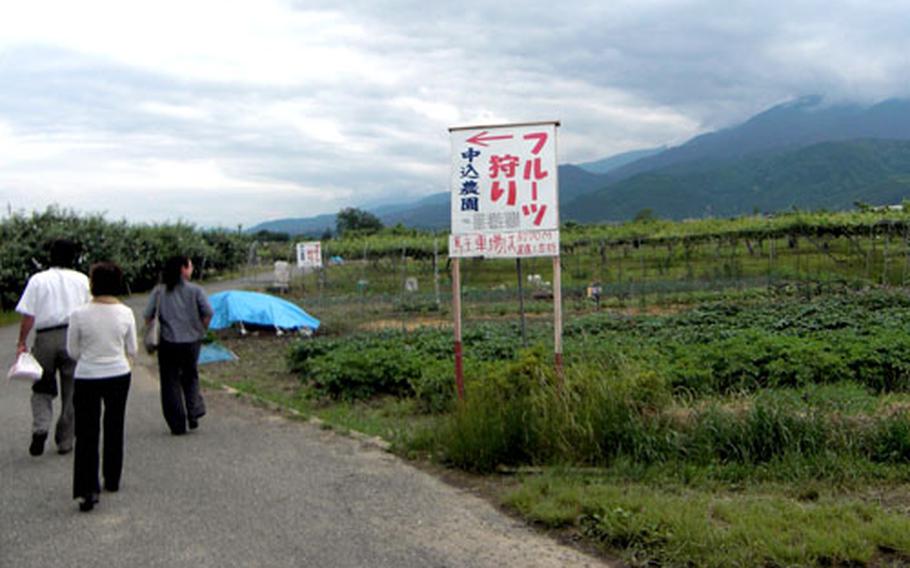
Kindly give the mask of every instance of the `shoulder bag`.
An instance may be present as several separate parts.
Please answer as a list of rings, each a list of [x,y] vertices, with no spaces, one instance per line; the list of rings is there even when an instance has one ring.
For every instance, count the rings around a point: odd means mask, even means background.
[[[161,295],[163,291],[160,286],[154,290],[157,294],[154,318],[147,324],[143,339],[143,343],[148,354],[154,354],[160,344],[160,311]]]

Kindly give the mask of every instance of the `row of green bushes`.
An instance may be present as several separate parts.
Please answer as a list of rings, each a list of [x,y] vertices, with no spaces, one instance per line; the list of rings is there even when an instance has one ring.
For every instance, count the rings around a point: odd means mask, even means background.
[[[415,397],[426,412],[437,412],[449,409],[454,396],[453,337],[450,330],[424,328],[415,332],[390,330],[374,333],[362,333],[342,338],[322,337],[298,341],[289,350],[288,367],[300,375],[316,396],[347,400],[361,400],[381,395]],[[514,359],[520,345],[515,341],[517,332],[514,326],[489,324],[474,326],[463,335],[463,344],[470,364],[486,364]]]
[[[151,225],[129,224],[125,221],[112,222],[99,215],[81,215],[52,206],[43,212],[35,212],[29,215],[15,214],[0,221],[0,303],[3,309],[9,309],[15,305],[30,275],[49,266],[49,243],[56,238],[66,238],[75,241],[81,250],[78,269],[86,272],[92,263],[101,260],[113,260],[123,268],[126,281],[130,291],[143,291],[151,288],[158,280],[158,275],[167,257],[177,254],[184,254],[193,258],[199,276],[235,268],[247,259],[248,239],[239,233],[216,229],[201,229],[186,223]]]
[[[455,403],[451,330],[388,331],[345,338],[318,338],[297,343],[290,351],[289,363],[316,395],[353,400],[385,395],[414,398],[425,412],[447,412],[446,427],[429,434],[431,446],[448,462],[467,469],[484,471],[499,465],[566,463],[604,465],[621,458],[644,464],[682,461],[699,464],[756,464],[796,455],[805,458],[844,455],[879,463],[906,462],[910,457],[910,426],[905,415],[897,412],[848,418],[838,409],[814,407],[800,397],[782,397],[778,393],[830,385],[877,394],[910,392],[910,310],[902,293],[875,289],[806,301],[796,297],[754,297],[749,303],[721,302],[678,314],[634,318],[598,315],[578,321],[567,329],[565,348],[567,365],[564,385],[555,381],[546,327],[531,328],[531,350],[521,350],[518,330],[511,324],[486,324],[468,328],[464,336],[467,389],[466,404]],[[746,397],[743,405],[730,405],[731,397]]]
[[[626,356],[641,359],[647,351],[648,366],[666,379],[674,392],[699,396],[761,390],[770,387],[790,387],[850,381],[865,385],[874,392],[910,392],[910,336],[905,331],[910,325],[910,303],[902,292],[878,291],[850,292],[809,302],[793,297],[762,296],[745,305],[734,302],[719,302],[679,314],[631,318],[602,314],[580,318],[565,328],[567,358],[585,364],[612,351],[601,346],[613,345],[612,353],[625,348]],[[338,338],[318,338],[297,343],[290,352],[290,368],[310,382],[317,395],[348,399],[364,399],[380,394],[412,396],[418,391],[430,396],[426,383],[442,386],[448,383],[430,375],[450,372],[453,351],[451,330],[424,329],[412,332],[389,331]],[[478,362],[502,362],[514,359],[520,345],[519,332],[515,324],[483,324],[467,328],[463,336],[465,359]],[[541,327],[531,327],[531,341],[548,341],[549,332]],[[435,400],[451,394],[451,389],[431,394]]]
[[[676,346],[670,372],[674,387],[706,394],[754,391],[771,387],[800,387],[808,385],[852,381],[863,384],[876,392],[910,392],[910,336],[903,330],[878,328],[861,334],[855,332],[831,333],[821,336],[800,337],[768,333],[755,329],[710,344]]]

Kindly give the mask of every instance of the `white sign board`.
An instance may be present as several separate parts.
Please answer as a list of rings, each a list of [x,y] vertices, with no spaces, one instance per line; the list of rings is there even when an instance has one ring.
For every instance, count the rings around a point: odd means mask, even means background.
[[[300,268],[315,268],[322,267],[322,263],[321,242],[316,241],[314,242],[309,242],[297,243],[296,249],[297,251],[297,266]]]
[[[473,257],[514,258],[540,256],[559,256],[559,229],[556,130],[557,122],[452,129],[451,218],[451,234],[448,254],[453,257]]]

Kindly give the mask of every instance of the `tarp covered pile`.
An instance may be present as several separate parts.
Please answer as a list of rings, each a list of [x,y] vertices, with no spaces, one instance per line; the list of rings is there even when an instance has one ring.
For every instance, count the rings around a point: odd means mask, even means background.
[[[297,305],[277,297],[262,293],[246,291],[225,291],[213,294],[208,298],[215,314],[209,326],[213,330],[225,329],[235,324],[269,327],[284,331],[293,330],[306,330],[314,333],[320,326],[320,321],[311,316]]]

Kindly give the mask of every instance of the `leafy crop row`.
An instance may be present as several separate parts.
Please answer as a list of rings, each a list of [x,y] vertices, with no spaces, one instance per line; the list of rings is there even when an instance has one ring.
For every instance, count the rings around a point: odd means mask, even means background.
[[[643,464],[683,461],[700,464],[756,464],[795,457],[821,460],[830,452],[885,464],[910,460],[910,426],[900,410],[856,419],[783,393],[825,387],[860,390],[870,395],[910,392],[910,303],[902,292],[883,289],[821,297],[813,300],[769,294],[750,297],[748,303],[717,302],[677,314],[632,317],[598,314],[577,319],[566,327],[566,375],[560,387],[552,368],[546,329],[532,327],[533,349],[521,350],[518,329],[505,323],[470,326],[465,334],[467,403],[455,405],[450,330],[426,329],[408,333],[400,331],[301,341],[290,350],[290,364],[318,395],[350,400],[382,394],[416,398],[427,412],[446,411],[445,427],[430,435],[433,449],[445,460],[465,469],[488,470],[500,464],[574,463],[604,465],[622,458]],[[732,397],[750,401],[742,406],[724,404]]]
[[[425,328],[414,332],[390,331],[358,334],[342,338],[321,337],[296,342],[289,351],[288,366],[309,384],[316,395],[349,400],[365,399],[382,394],[417,397],[427,410],[441,410],[449,406],[454,392],[453,375],[453,339],[451,330]],[[520,343],[518,330],[515,326],[486,324],[469,328],[463,335],[463,344],[467,359],[472,362],[490,362],[511,360],[516,356]]]

